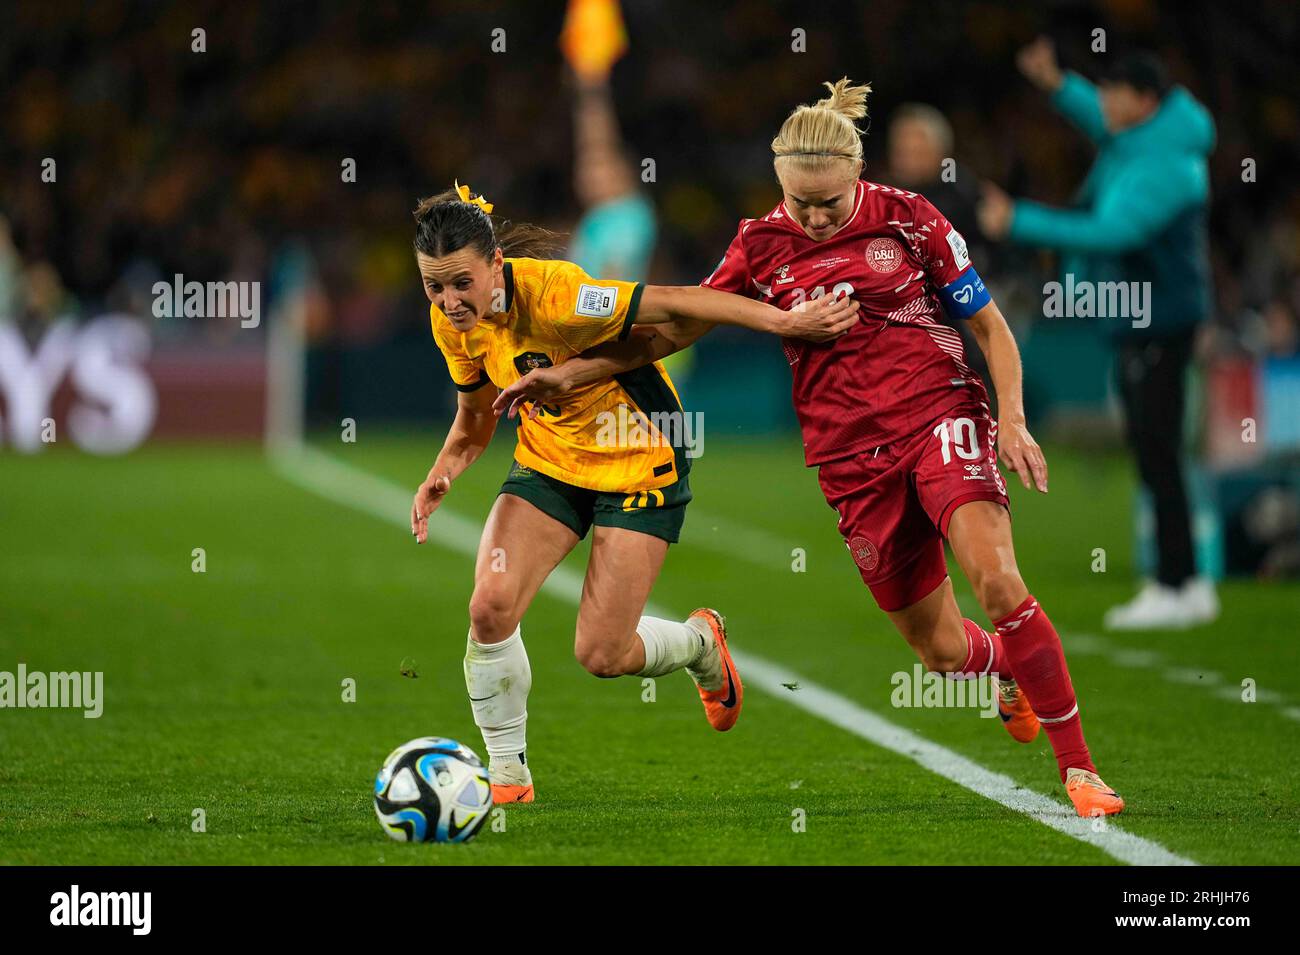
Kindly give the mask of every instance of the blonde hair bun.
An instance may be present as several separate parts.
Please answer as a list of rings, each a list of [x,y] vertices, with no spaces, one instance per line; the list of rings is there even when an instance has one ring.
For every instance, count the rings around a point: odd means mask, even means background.
[[[812,108],[829,109],[851,120],[861,119],[867,116],[866,100],[871,91],[871,84],[853,85],[849,77],[844,77],[833,83],[828,81],[823,84],[830,92],[830,96],[816,102]]]
[[[804,168],[823,168],[840,159],[850,160],[860,169],[863,153],[861,138],[864,132],[854,122],[867,116],[866,98],[871,91],[870,84],[853,85],[847,76],[837,81],[823,83],[831,94],[811,105],[800,105],[791,112],[771,144],[775,160],[794,159]]]

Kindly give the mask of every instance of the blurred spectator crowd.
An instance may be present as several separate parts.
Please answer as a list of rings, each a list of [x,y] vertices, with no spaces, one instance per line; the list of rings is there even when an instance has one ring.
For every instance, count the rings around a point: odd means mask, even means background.
[[[180,275],[199,281],[261,280],[273,309],[279,275],[311,262],[310,336],[339,348],[427,336],[426,309],[410,253],[410,212],[418,198],[461,180],[492,199],[498,213],[570,232],[581,211],[573,185],[572,85],[556,45],[564,6],[497,2],[224,4],[213,0],[163,5],[107,0],[88,5],[60,1],[10,6],[0,43],[0,318],[13,318],[34,334],[53,318],[123,311],[154,322],[157,336],[238,336],[239,324],[151,318],[152,284]],[[1300,6],[1283,2],[1235,5],[1118,0],[1105,3],[883,2],[805,4],[742,0],[715,7],[681,0],[629,0],[624,5],[631,48],[612,76],[617,113],[633,164],[653,159],[653,180],[640,185],[658,212],[660,240],[650,278],[663,283],[695,283],[712,269],[742,216],[762,214],[778,200],[767,143],[790,108],[822,96],[821,81],[845,75],[874,84],[866,177],[890,182],[899,170],[884,134],[904,103],[930,104],[951,124],[958,190],[973,198],[986,177],[1019,194],[1065,205],[1091,160],[1091,150],[1015,70],[1015,50],[1040,32],[1055,39],[1063,65],[1089,76],[1105,54],[1091,51],[1100,27],[1110,50],[1140,46],[1162,55],[1174,78],[1210,107],[1219,129],[1212,165],[1212,250],[1218,308],[1207,348],[1287,357],[1300,351],[1300,190],[1293,175],[1300,157],[1300,92],[1293,52],[1300,47]],[[986,249],[1016,324],[1041,314],[1037,289],[1053,275],[1051,258],[1035,252]],[[41,178],[45,159],[54,159],[54,182]],[[344,181],[346,159],[355,160],[356,182]],[[1255,182],[1242,181],[1245,160],[1253,160]]]

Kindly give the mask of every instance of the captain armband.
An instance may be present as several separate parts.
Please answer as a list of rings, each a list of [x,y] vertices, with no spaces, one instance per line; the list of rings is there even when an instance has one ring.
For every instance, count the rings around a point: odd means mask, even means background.
[[[938,294],[944,309],[951,319],[968,319],[992,301],[991,297],[973,265],[948,285],[938,290]]]

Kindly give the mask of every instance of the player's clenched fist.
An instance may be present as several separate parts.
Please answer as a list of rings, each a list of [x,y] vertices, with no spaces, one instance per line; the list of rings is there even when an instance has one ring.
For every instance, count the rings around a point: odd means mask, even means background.
[[[784,335],[816,342],[823,342],[837,338],[847,332],[856,323],[858,315],[858,303],[846,294],[838,296],[832,294],[807,299],[790,309],[790,324]]]
[[[411,515],[411,530],[418,544],[426,543],[428,528],[428,519],[441,503],[450,488],[451,481],[448,475],[430,476],[421,484],[414,497]]]

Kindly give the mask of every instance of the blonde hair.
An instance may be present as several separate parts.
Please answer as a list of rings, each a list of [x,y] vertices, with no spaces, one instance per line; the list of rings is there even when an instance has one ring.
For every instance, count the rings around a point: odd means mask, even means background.
[[[779,175],[783,160],[801,170],[811,172],[824,171],[840,160],[847,160],[854,164],[853,176],[857,174],[863,158],[862,131],[854,122],[867,116],[866,99],[872,88],[869,84],[853,85],[847,76],[834,83],[828,82],[823,84],[830,92],[830,96],[810,105],[800,105],[790,113],[770,145],[774,154],[774,165]]]

